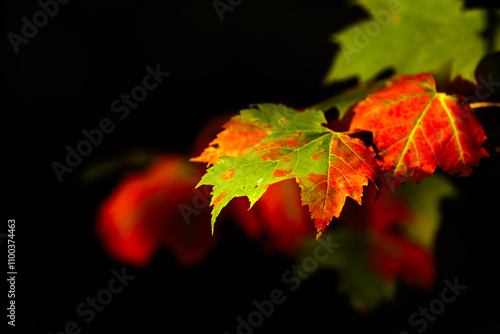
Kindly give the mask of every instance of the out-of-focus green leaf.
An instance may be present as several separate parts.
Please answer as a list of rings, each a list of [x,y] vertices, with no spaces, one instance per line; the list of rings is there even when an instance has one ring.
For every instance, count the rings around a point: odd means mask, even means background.
[[[405,199],[408,206],[412,212],[412,215],[405,227],[405,234],[426,248],[432,250],[441,221],[440,206],[442,198],[456,198],[458,194],[456,189],[447,178],[444,174],[435,173],[432,177],[424,179],[419,184],[411,183],[406,183],[397,190],[398,195]]]
[[[498,51],[499,49],[500,51],[500,10],[498,11],[496,11],[497,20],[495,29],[494,34],[494,38],[493,49]]]
[[[399,73],[416,74],[423,72],[439,72],[446,64],[451,63],[451,74],[452,79],[459,75],[475,83],[474,71],[481,58],[487,53],[487,42],[481,35],[487,25],[486,10],[482,9],[464,10],[463,0],[425,0],[417,1],[357,0],[352,3],[360,6],[372,15],[370,19],[364,20],[333,35],[332,41],[340,44],[340,48],[325,79],[326,83],[358,76],[363,81],[367,81],[386,69],[392,67]]]
[[[350,302],[355,309],[362,311],[368,310],[373,308],[383,301],[393,300],[396,286],[395,282],[389,282],[384,280],[382,276],[371,268],[369,262],[369,248],[371,239],[369,234],[348,230],[337,230],[329,235],[333,242],[343,245],[334,251],[336,252],[330,256],[324,261],[318,261],[321,268],[332,268],[338,270],[340,277],[338,289],[349,297]],[[303,258],[314,255],[306,251]],[[311,243],[311,252],[315,249],[316,243]]]

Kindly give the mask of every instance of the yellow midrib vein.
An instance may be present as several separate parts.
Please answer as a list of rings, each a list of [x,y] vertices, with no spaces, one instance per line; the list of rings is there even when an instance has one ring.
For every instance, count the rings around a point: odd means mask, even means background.
[[[456,142],[462,166],[465,166],[465,162],[463,154],[463,149],[460,141],[458,135],[459,132],[455,124],[453,116],[452,117],[451,112],[448,107],[444,102],[442,97],[446,95],[438,92],[438,97],[440,102],[444,109],[452,127],[454,138]]]
[[[397,171],[398,170],[402,160],[406,153],[409,144],[413,139],[414,134],[417,129],[420,125],[420,123],[421,119],[422,119],[432,103],[436,97],[437,94],[434,94],[429,100],[425,106],[422,112],[415,122],[415,124],[412,129],[406,140],[405,145],[403,149],[395,166],[395,171]]]

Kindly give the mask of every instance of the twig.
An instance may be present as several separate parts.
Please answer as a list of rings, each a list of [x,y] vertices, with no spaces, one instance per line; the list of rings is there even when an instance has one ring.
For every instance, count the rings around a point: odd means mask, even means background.
[[[500,107],[500,102],[473,102],[475,103],[470,103],[469,106],[473,109],[489,107]]]

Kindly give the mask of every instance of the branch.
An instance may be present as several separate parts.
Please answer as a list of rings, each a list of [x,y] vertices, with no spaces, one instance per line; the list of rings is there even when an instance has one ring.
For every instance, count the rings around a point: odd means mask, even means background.
[[[473,102],[475,103],[470,103],[469,106],[473,109],[489,107],[499,107],[500,109],[500,102]]]

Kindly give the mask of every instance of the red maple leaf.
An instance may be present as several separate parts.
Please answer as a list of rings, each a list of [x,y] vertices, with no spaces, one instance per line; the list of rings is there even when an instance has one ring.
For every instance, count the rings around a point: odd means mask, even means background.
[[[457,173],[461,176],[468,176],[472,171],[471,166],[478,166],[480,158],[489,156],[483,146],[486,136],[472,109],[466,105],[466,97],[459,95],[450,95],[436,92],[435,81],[429,73],[413,76],[399,76],[388,82],[388,86],[368,96],[354,107],[355,114],[350,127],[351,131],[363,130],[372,132],[374,142],[383,160],[381,171],[390,171],[399,184],[407,180],[417,182],[433,174],[437,166],[451,174]]]
[[[209,220],[208,195],[205,206],[194,204],[199,201],[205,192],[202,188],[195,193],[193,190],[202,171],[186,161],[183,157],[174,155],[166,155],[144,171],[133,173],[125,177],[108,198],[101,204],[98,214],[96,232],[110,256],[119,261],[139,266],[146,266],[159,247],[163,245],[167,246],[181,263],[190,264],[202,259],[213,244],[215,240],[210,234],[210,230],[204,223]]]

